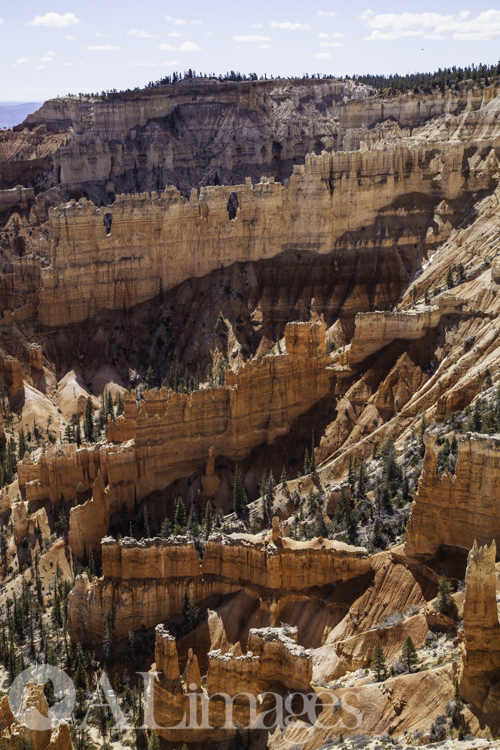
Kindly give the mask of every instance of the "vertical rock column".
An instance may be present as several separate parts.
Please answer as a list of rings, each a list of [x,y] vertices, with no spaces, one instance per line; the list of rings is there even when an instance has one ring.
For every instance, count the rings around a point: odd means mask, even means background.
[[[42,347],[37,344],[31,344],[29,348],[30,369],[30,373],[33,385],[36,388],[45,394],[46,388],[46,382],[43,368]]]
[[[460,684],[463,698],[485,712],[489,713],[500,709],[500,625],[498,619],[496,595],[496,544],[494,539],[490,546],[478,547],[476,540],[469,553],[466,575],[466,585],[463,616],[464,636],[462,644],[462,668]]]
[[[16,359],[12,357],[7,357],[4,361],[3,365],[5,386],[6,384],[9,388],[9,403],[12,411],[16,411],[24,405],[24,384],[22,370],[20,362]]]

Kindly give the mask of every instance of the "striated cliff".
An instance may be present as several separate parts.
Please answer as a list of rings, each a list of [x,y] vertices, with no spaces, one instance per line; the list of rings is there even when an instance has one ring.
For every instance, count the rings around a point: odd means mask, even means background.
[[[497,511],[497,505],[500,488],[500,437],[469,433],[458,437],[458,457],[454,477],[447,470],[441,478],[436,469],[436,459],[433,446],[435,439],[429,431],[425,436],[426,451],[417,493],[411,507],[411,512],[406,531],[406,554],[411,557],[435,553],[440,545],[465,551],[471,548],[475,540],[482,546],[500,537],[500,523]]]
[[[404,254],[395,287],[387,289],[387,300],[395,301],[410,273],[418,269],[423,252],[434,244],[425,236],[433,221],[434,211],[443,199],[461,201],[467,192],[491,187],[497,164],[480,157],[465,177],[463,170],[467,146],[457,141],[436,155],[435,143],[431,150],[420,144],[396,145],[367,152],[336,153],[308,156],[304,167],[296,166],[288,188],[267,178],[254,186],[249,178],[246,185],[202,188],[199,197],[195,190],[188,201],[173,187],[160,194],[120,195],[112,206],[99,208],[85,199],[49,210],[51,238],[51,266],[41,269],[42,276],[38,315],[40,324],[52,326],[81,321],[105,309],[123,310],[157,295],[161,281],[166,290],[193,276],[201,276],[219,267],[237,262],[269,258],[288,249],[325,253],[357,243],[349,234],[370,226],[375,237],[367,236],[370,263],[376,272],[380,235],[387,235],[382,245],[388,250],[395,245]],[[231,219],[228,208],[232,194],[238,196],[236,216]]]
[[[87,575],[80,576],[69,598],[68,628],[73,638],[84,636],[94,643],[102,642],[105,611],[109,608],[113,612],[115,637],[120,641],[131,629],[138,630],[143,622],[150,627],[182,611],[186,590],[193,601],[200,601],[214,593],[234,593],[240,590],[261,601],[274,620],[279,616],[280,602],[294,596],[316,596],[315,590],[361,576],[369,571],[370,565],[366,550],[330,540],[318,539],[303,543],[280,537],[274,542],[250,535],[211,535],[201,566],[193,543],[180,536],[170,540],[147,540],[140,543],[127,538],[118,543],[110,539],[103,540],[102,549],[103,577],[89,584]],[[87,623],[83,634],[80,613],[83,609]]]
[[[26,140],[41,127],[48,129],[53,139],[56,132],[69,132],[70,136],[55,154],[55,166],[63,186],[73,190],[84,190],[100,200],[116,191],[153,190],[170,182],[186,192],[192,187],[208,184],[236,183],[249,174],[255,180],[264,172],[281,180],[290,176],[294,164],[302,163],[306,154],[326,150],[353,150],[388,138],[399,139],[423,127],[430,118],[449,117],[462,113],[461,118],[484,108],[496,95],[497,87],[453,90],[418,95],[378,96],[368,87],[351,81],[306,79],[227,82],[193,79],[170,85],[108,95],[105,100],[65,98],[48,101],[15,130]]]

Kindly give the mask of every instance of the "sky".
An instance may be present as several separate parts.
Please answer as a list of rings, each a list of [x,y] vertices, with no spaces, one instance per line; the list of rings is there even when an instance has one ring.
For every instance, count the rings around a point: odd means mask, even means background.
[[[193,0],[183,3],[119,0],[88,0],[78,3],[67,0],[29,0],[0,4],[0,101],[41,101],[64,94],[141,87],[177,70],[223,73],[231,69],[247,73],[290,76],[317,73],[338,76],[371,73],[409,73],[474,63],[494,64],[500,59],[500,0],[496,6],[489,0],[401,3],[394,0],[352,0],[348,2],[336,0],[274,0],[231,3],[226,0]]]

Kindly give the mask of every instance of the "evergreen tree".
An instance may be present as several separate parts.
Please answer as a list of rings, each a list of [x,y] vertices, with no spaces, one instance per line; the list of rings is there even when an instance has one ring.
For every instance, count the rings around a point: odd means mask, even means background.
[[[83,426],[85,438],[87,442],[92,442],[94,425],[93,424],[93,405],[91,397],[89,396],[86,401],[85,405],[84,420],[84,426]]]
[[[84,666],[84,659],[83,650],[80,642],[77,646],[77,650],[76,654],[74,675],[73,678],[73,682],[76,690],[80,689],[84,691],[87,689],[87,679],[86,672]]]
[[[363,497],[366,488],[367,478],[367,473],[366,462],[363,458],[359,468],[358,480],[357,493],[357,497],[359,498]]]
[[[310,470],[309,451],[307,447],[306,448],[304,454],[304,475],[305,475],[309,474]]]
[[[204,530],[205,538],[208,539],[213,527],[213,521],[211,501],[207,501],[206,510],[204,522]]]
[[[436,607],[437,611],[446,616],[451,618],[456,619],[458,615],[457,605],[452,595],[451,585],[443,575],[440,579],[438,587],[438,595],[436,601]]]
[[[185,506],[181,497],[178,497],[174,515],[174,536],[176,536],[184,533],[186,528],[187,523],[187,519]]]
[[[406,667],[407,671],[411,674],[411,667],[417,663],[418,659],[417,652],[411,636],[408,636],[404,642],[401,653],[400,660]]]
[[[19,432],[18,456],[19,462],[23,459],[25,454],[27,450],[27,444],[25,435],[23,427]]]
[[[191,602],[187,589],[186,588],[185,593],[184,602],[182,611],[184,616],[189,624],[191,628],[195,628],[200,619],[200,612],[198,607]]]
[[[76,426],[76,443],[78,448],[81,447],[82,441],[80,419],[78,419]]]
[[[112,613],[110,608],[108,607],[105,613],[105,629],[103,645],[106,658],[111,658],[113,651],[114,642],[113,633],[113,618]]]
[[[310,463],[309,461],[310,470],[313,474],[315,472],[316,468],[315,450],[314,429],[312,432],[311,438],[311,442]]]
[[[471,422],[472,431],[477,432],[481,432],[482,427],[481,398],[477,398],[474,405]]]
[[[124,402],[121,393],[119,393],[118,397],[118,401],[117,405],[116,414],[117,417],[122,415],[124,412]]]
[[[160,750],[159,738],[155,730],[153,728],[149,741],[148,746],[148,750]],[[160,282],[161,284],[161,279]]]
[[[234,477],[233,500],[233,505],[235,513],[240,513],[247,504],[247,497],[242,478],[241,472],[238,464],[236,464]]]
[[[386,678],[386,658],[382,646],[379,642],[375,647],[373,653],[371,665],[371,669],[375,671],[378,683],[379,682]]]
[[[446,279],[447,288],[449,289],[453,288],[454,284],[454,280],[453,271],[451,267],[451,265],[448,269]]]

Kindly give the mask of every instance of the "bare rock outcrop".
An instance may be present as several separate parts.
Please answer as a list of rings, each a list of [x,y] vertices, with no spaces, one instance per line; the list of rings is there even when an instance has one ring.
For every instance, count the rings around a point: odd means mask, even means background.
[[[480,546],[490,543],[492,539],[500,538],[500,518],[497,511],[500,488],[500,437],[469,433],[458,437],[458,457],[454,477],[447,470],[441,478],[436,468],[436,459],[434,448],[435,437],[428,431],[424,437],[426,448],[422,473],[419,482],[418,490],[413,501],[406,532],[406,554],[410,557],[435,553],[440,545],[469,551],[476,539]]]
[[[496,573],[495,569],[496,545],[494,539],[490,545],[479,546],[475,540],[469,553],[466,574],[466,584],[463,615],[462,666],[460,685],[464,700],[472,703],[486,714],[496,712],[500,709],[500,625],[498,617],[496,594]]]

